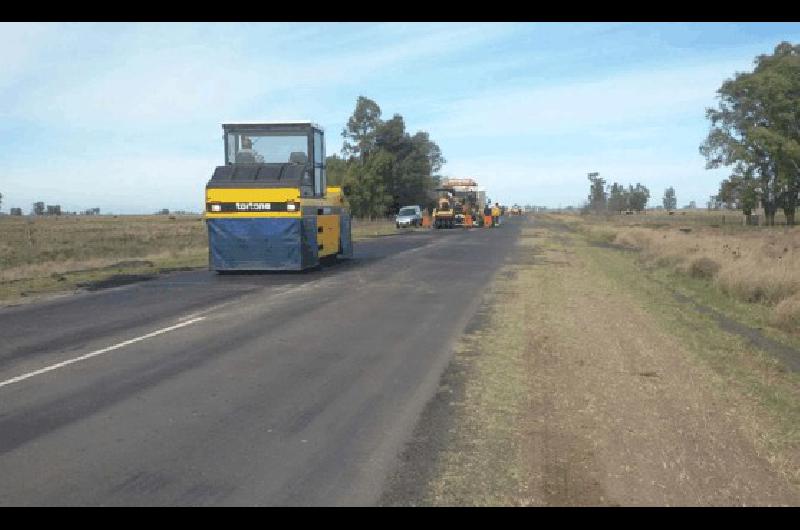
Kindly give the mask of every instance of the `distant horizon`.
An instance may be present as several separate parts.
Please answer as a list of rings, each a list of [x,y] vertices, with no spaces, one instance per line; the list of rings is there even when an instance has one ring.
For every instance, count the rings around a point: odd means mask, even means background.
[[[757,54],[770,53],[780,41],[800,42],[800,24],[794,23],[269,23],[2,23],[0,69],[0,141],[2,212],[18,206],[27,214],[36,200],[74,211],[96,207],[118,214],[148,215],[160,209],[202,211],[204,186],[222,158],[221,123],[230,120],[310,119],[326,128],[327,154],[340,153],[341,131],[361,94],[378,102],[386,119],[401,113],[409,131],[426,130],[447,159],[441,176],[475,178],[493,202],[581,207],[589,193],[588,172],[598,172],[608,183],[645,184],[651,191],[650,206],[658,205],[666,187],[674,186],[679,205],[694,201],[702,208],[730,169],[707,170],[698,149],[709,129],[704,109],[715,104],[716,89],[738,71],[750,70]]]
[[[98,217],[105,216],[139,216],[162,215],[187,215],[200,216],[204,213],[202,209],[198,211],[172,210],[165,214],[157,211],[153,212],[148,212],[122,213],[110,211],[106,212],[101,210],[99,214],[86,214],[85,211],[64,210],[59,214],[33,214],[30,210],[26,211],[23,209],[21,217],[47,217],[70,216]],[[529,207],[532,209],[542,209],[550,211],[567,210],[581,210],[585,205],[570,205],[550,207],[539,205],[516,204],[523,208]],[[668,211],[693,210],[722,211],[737,212],[741,209],[723,208],[714,208],[710,209],[705,205],[697,205],[693,208],[688,205],[684,205]],[[645,211],[667,210],[661,205],[648,205]],[[0,211],[0,215],[4,216],[15,217],[15,216],[6,211]],[[515,204],[501,204],[501,206],[510,208]],[[763,209],[759,207],[753,210],[756,211]]]

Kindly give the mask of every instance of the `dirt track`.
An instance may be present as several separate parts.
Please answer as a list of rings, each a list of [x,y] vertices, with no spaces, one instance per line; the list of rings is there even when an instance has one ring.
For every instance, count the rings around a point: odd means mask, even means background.
[[[669,324],[658,319],[641,300],[603,271],[584,241],[557,224],[539,220],[523,231],[517,252],[498,276],[481,315],[445,375],[437,398],[428,408],[383,503],[389,504],[644,505],[798,505],[800,494],[791,479],[796,473],[796,450],[772,453],[761,440],[774,435],[755,404],[746,396],[736,393],[725,379],[698,358]]]

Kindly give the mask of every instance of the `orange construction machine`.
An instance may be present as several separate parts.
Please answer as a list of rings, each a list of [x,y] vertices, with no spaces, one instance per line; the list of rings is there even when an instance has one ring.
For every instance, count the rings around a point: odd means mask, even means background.
[[[480,206],[485,198],[485,191],[479,188],[477,183],[474,179],[468,178],[455,179],[454,178],[442,180],[440,187],[437,191],[447,195],[450,207],[452,208],[452,227],[464,227],[468,228],[481,225]]]

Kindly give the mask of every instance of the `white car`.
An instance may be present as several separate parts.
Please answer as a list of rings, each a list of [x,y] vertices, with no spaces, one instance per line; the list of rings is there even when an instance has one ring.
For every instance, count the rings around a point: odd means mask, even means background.
[[[408,227],[414,227],[421,226],[422,222],[422,212],[420,206],[403,206],[399,211],[396,217],[396,224],[397,228]]]

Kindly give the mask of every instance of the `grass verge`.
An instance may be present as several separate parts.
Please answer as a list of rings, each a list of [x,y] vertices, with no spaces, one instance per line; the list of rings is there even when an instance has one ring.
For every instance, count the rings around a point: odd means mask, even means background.
[[[729,317],[760,327],[765,325],[767,319],[766,308],[746,304],[730,299],[706,283],[660,269],[649,275],[637,264],[634,256],[616,250],[587,246],[584,251],[598,269],[639,300],[649,313],[655,316],[663,330],[680,341],[685,348],[721,376],[717,390],[742,405],[739,410],[752,439],[769,461],[796,484],[800,484],[800,470],[797,452],[800,447],[800,374],[787,371],[775,357],[768,352],[754,348],[747,338],[723,331],[712,317],[693,310],[673,296],[674,290],[685,293],[695,300],[720,310]],[[775,329],[769,334],[788,343],[798,345],[795,341]]]
[[[557,222],[524,228],[515,257],[497,276],[480,312],[460,342],[437,395],[424,414],[384,500],[385,504],[418,505],[680,505],[796,504],[800,474],[800,374],[788,371],[768,352],[755,348],[744,336],[723,330],[715,319],[674,296],[677,289],[698,297],[708,285],[690,277],[679,285],[662,269],[643,269],[636,252],[623,251],[576,230],[576,226]]]
[[[144,280],[167,272],[207,267],[208,253],[206,228],[202,217],[189,215],[154,216],[0,217],[0,303],[11,304],[103,285],[110,286]],[[399,233],[392,220],[382,219],[373,221],[353,219],[352,236],[355,241]]]

